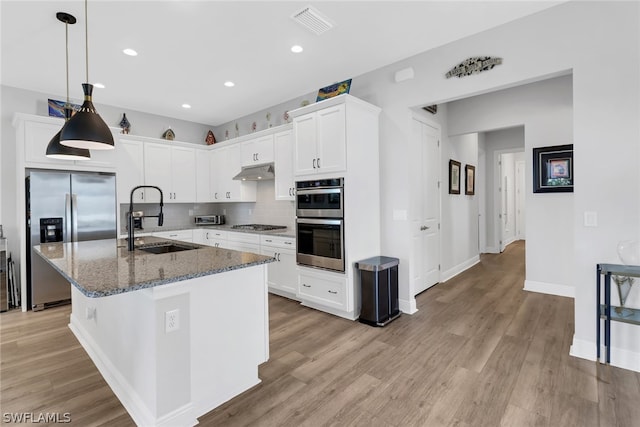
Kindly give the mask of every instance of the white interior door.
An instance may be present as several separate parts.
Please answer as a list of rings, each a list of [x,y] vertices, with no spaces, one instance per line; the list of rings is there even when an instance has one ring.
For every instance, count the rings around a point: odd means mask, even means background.
[[[412,214],[412,238],[413,242],[412,271],[414,294],[420,293],[439,282],[440,278],[440,190],[439,186],[440,176],[440,149],[439,145],[440,133],[440,128],[414,119],[414,150],[417,159],[415,172],[418,179],[415,186],[414,195],[417,199]]]

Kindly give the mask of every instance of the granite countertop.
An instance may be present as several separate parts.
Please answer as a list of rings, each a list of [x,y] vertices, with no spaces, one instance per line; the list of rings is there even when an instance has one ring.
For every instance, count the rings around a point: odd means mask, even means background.
[[[196,249],[163,254],[153,254],[137,249],[129,253],[125,239],[108,239],[71,243],[44,243],[33,248],[39,254],[87,297],[103,297],[152,287],[272,262],[274,258],[251,253],[201,245],[184,243],[196,247]],[[136,245],[157,244],[165,242],[180,243],[171,240],[148,236],[136,239]]]
[[[144,230],[136,230],[135,235],[143,234],[147,235],[153,233],[188,230],[201,229],[216,229],[244,233],[270,235],[276,235],[284,237],[295,238],[295,230],[292,230],[288,227],[284,229],[270,230],[262,230],[262,231],[246,229],[232,229],[232,224],[214,225],[200,225],[192,224],[187,226],[159,227],[150,227]],[[127,234],[125,230],[120,234],[124,236]]]

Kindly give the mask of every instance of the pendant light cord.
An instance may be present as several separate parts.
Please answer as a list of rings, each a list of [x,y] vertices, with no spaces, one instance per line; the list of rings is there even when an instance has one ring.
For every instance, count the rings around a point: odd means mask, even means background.
[[[70,107],[69,103],[70,105],[69,88],[69,51],[68,44],[69,46],[68,39],[68,22],[65,22],[65,35],[66,57],[66,102],[65,109]]]
[[[88,5],[88,0],[85,0],[85,46],[86,52],[85,56],[86,60],[86,83],[89,83],[89,61],[88,57],[89,53],[88,42],[88,8],[87,3]]]

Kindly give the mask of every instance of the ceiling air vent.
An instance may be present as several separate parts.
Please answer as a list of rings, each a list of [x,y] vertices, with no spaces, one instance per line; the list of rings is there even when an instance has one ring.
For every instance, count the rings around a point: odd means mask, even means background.
[[[292,19],[294,20],[315,34],[320,35],[333,27],[333,23],[316,9],[310,6],[308,6],[292,15]]]

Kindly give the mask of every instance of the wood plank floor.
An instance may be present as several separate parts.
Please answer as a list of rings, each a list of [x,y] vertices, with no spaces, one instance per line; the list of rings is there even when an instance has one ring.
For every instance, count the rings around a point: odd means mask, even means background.
[[[501,255],[483,255],[479,264],[451,280],[430,289],[417,297],[418,314],[404,315],[384,328],[374,328],[321,313],[280,297],[270,296],[271,360],[260,367],[261,384],[200,418],[201,426],[514,426],[614,426],[627,427],[640,426],[640,374],[568,356],[573,333],[573,300],[522,291],[524,278],[524,244],[516,241]],[[128,426],[134,424],[68,328],[69,306],[32,313],[9,312],[1,315],[0,377],[1,413],[69,413],[74,426]]]

